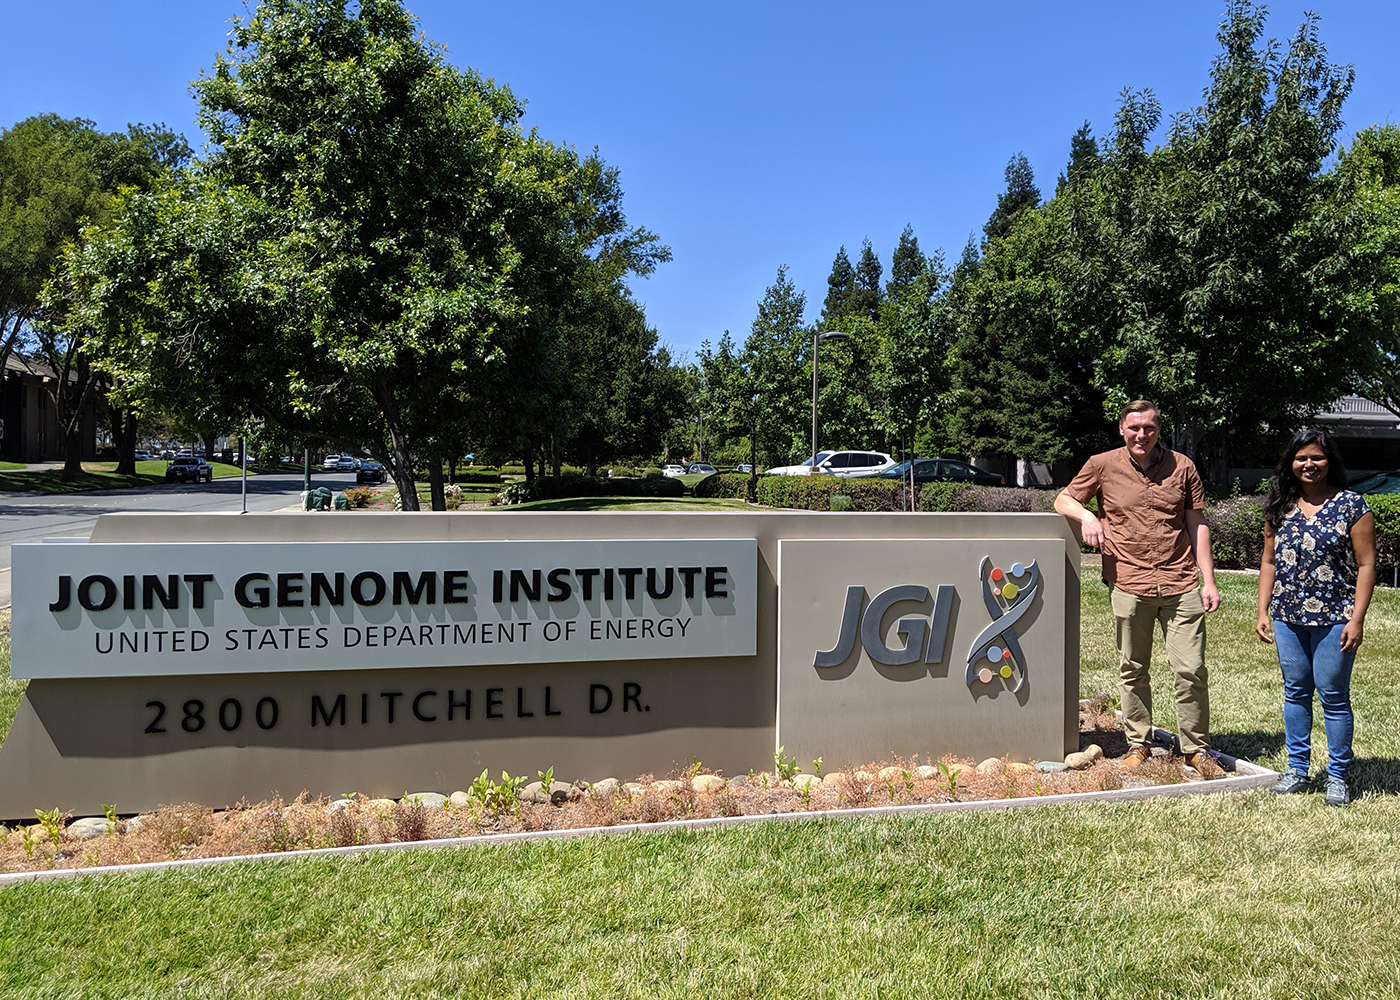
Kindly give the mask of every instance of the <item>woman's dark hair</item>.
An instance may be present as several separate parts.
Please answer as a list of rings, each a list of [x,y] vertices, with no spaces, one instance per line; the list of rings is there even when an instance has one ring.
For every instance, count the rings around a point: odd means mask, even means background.
[[[1271,481],[1269,494],[1264,507],[1264,518],[1273,529],[1278,529],[1289,511],[1302,495],[1301,483],[1293,473],[1293,461],[1298,451],[1309,445],[1318,445],[1328,462],[1327,484],[1341,488],[1347,484],[1347,474],[1343,460],[1335,444],[1325,431],[1314,428],[1304,428],[1293,436],[1280,458]]]

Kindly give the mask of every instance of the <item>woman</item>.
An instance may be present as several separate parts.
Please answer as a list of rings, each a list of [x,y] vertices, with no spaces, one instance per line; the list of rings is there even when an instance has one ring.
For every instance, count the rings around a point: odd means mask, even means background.
[[[1325,432],[1308,428],[1294,435],[1277,466],[1265,508],[1265,544],[1260,567],[1257,632],[1262,641],[1276,645],[1284,683],[1284,723],[1290,770],[1270,790],[1285,794],[1308,790],[1314,691],[1321,702],[1328,748],[1325,801],[1329,805],[1344,806],[1351,800],[1347,780],[1352,758],[1353,717],[1349,688],[1353,661],[1363,638],[1363,625],[1375,582],[1374,519],[1361,495],[1345,490],[1346,473],[1337,449]]]

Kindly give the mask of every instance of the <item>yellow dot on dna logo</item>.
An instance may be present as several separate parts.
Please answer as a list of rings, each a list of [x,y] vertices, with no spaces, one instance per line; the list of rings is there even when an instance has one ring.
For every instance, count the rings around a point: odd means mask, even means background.
[[[1015,584],[1007,583],[1001,588],[1001,596],[1008,601],[1014,599],[1019,591],[1019,589]]]
[[[1000,669],[999,673],[1004,678],[1009,679],[1012,675],[1012,670],[1010,666],[1004,664]]]

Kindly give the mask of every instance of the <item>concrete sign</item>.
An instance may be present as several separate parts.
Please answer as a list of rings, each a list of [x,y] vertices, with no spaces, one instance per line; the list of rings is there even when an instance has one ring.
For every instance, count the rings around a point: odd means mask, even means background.
[[[0,754],[0,820],[33,816],[36,807],[97,816],[106,802],[124,814],[182,800],[219,807],[297,793],[396,796],[407,790],[466,788],[483,769],[530,775],[552,766],[564,780],[665,775],[696,758],[728,775],[770,767],[778,745],[804,765],[818,756],[832,769],[899,755],[1049,758],[1077,749],[1079,547],[1058,514],[807,513],[756,509],[716,512],[466,512],[407,514],[102,515],[87,543],[14,546],[13,675],[31,679]]]
[[[959,755],[1045,758],[1057,755],[1068,704],[1077,705],[1077,692],[1067,692],[1064,677],[1066,604],[1063,539],[784,539],[779,542],[779,684],[777,740],[798,762],[829,754],[839,744],[844,763],[876,761],[892,754],[926,756],[933,745],[957,746]]]
[[[408,543],[385,542],[24,545],[13,546],[13,677],[33,678],[187,675],[681,658],[754,655],[757,624],[757,551],[754,539]]]

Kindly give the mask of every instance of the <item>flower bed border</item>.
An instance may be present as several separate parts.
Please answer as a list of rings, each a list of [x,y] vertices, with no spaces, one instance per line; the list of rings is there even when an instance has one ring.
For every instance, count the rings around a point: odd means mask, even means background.
[[[1221,779],[1099,791],[1000,799],[757,814],[557,830],[479,835],[466,837],[320,848],[245,855],[20,872],[0,874],[0,885],[26,881],[155,871],[232,863],[293,860],[358,854],[369,852],[482,846],[529,840],[575,838],[588,836],[663,833],[686,829],[704,829],[767,821],[803,821],[997,810],[1104,802],[1135,802],[1153,798],[1241,792],[1271,786],[1280,776],[1276,771],[1220,753],[1227,770],[1235,773]],[[1158,729],[1159,741],[1170,736]]]

